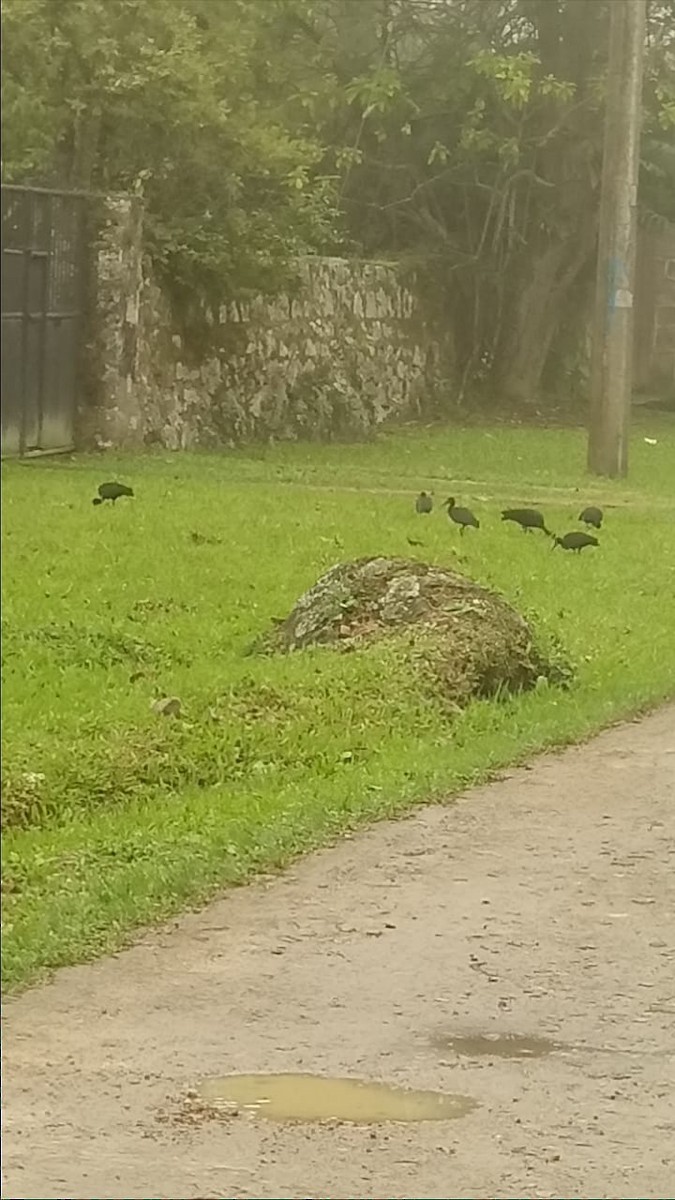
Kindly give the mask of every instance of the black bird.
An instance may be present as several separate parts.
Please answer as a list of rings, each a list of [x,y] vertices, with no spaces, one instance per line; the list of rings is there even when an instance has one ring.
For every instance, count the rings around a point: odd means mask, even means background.
[[[433,508],[433,497],[425,492],[421,492],[417,498],[415,504],[415,509],[418,514],[428,514],[432,512]]]
[[[535,529],[541,530],[550,537],[554,536],[546,527],[543,515],[539,510],[527,509],[508,509],[502,511],[502,520],[514,522],[520,526],[523,531],[527,533]]]
[[[591,526],[599,530],[602,524],[604,514],[602,509],[594,506],[591,506],[584,509],[579,516],[579,521],[584,523],[588,526]]]
[[[475,527],[477,530],[480,526],[479,521],[469,509],[456,506],[454,497],[448,499],[443,506],[447,508],[449,520],[460,526],[460,534],[463,535],[466,527]]]
[[[118,482],[109,482],[99,485],[98,490],[98,496],[93,499],[92,503],[95,505],[101,505],[104,501],[110,500],[114,506],[117,499],[123,496],[128,496],[133,497],[134,493],[132,488]]]
[[[561,538],[557,537],[554,538],[553,549],[559,546],[563,549],[580,553],[586,546],[599,546],[599,542],[597,538],[587,533],[580,531],[571,531]]]

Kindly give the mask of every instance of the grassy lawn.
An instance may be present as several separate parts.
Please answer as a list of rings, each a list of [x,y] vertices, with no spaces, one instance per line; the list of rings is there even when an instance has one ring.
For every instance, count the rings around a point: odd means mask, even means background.
[[[213,455],[86,456],[3,466],[3,782],[4,978],[8,987],[27,983],[49,968],[120,946],[130,931],[327,841],[367,820],[402,812],[417,800],[446,795],[544,746],[568,742],[675,693],[675,423],[664,417],[650,419],[634,431],[630,480],[614,484],[586,478],[584,435],[579,431],[512,428],[407,430],[358,446],[286,446]],[[375,553],[423,556],[458,568],[505,593],[547,635],[559,637],[578,673],[568,692],[548,687],[508,701],[476,703],[452,720],[385,644],[351,656],[318,650],[274,661],[245,654],[253,640],[335,561]],[[551,551],[548,539],[500,523],[500,507],[536,500],[558,533],[574,528],[582,505],[595,501],[608,507],[600,548],[578,556]],[[414,516],[412,498],[422,488],[472,504],[483,527],[461,539],[439,509],[429,519]],[[117,477],[135,486],[136,499],[96,508],[90,502],[98,482]],[[159,693],[180,696],[185,711],[180,721],[157,717],[150,704]],[[411,552],[408,537],[423,538],[425,548]]]

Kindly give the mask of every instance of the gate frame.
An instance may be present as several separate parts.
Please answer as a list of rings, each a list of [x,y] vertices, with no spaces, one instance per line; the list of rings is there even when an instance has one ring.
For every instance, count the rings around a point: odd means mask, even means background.
[[[95,202],[101,198],[99,193],[78,189],[67,189],[1,182],[2,194],[9,193],[26,197],[25,211],[22,215],[21,249],[7,248],[3,239],[2,249],[3,267],[5,253],[13,251],[23,259],[23,271],[20,308],[6,316],[17,317],[21,322],[21,361],[19,374],[21,397],[18,454],[14,451],[2,452],[2,458],[23,458],[71,452],[74,448],[74,439],[77,399],[73,397],[73,436],[67,445],[50,448],[26,448],[27,425],[28,331],[33,315],[29,304],[30,264],[36,258],[47,258],[47,263],[44,272],[40,309],[36,319],[40,326],[37,389],[38,442],[41,440],[44,417],[44,398],[46,367],[46,342],[49,314],[50,265],[53,258],[52,241],[54,232],[53,211],[53,198]],[[79,319],[79,339],[75,377],[81,375],[84,340],[82,336],[86,317],[86,288],[89,242],[86,229],[89,214],[85,209],[75,262],[81,306],[77,309],[51,315],[61,318]],[[49,244],[45,250],[30,245],[35,206],[32,196],[46,197],[46,218],[49,234]]]

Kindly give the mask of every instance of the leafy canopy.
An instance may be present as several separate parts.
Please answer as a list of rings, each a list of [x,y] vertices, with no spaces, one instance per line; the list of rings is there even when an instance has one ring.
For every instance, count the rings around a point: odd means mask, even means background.
[[[121,190],[143,193],[147,208],[149,246],[155,258],[175,282],[235,291],[270,286],[291,255],[332,243],[337,229],[334,184],[318,171],[324,149],[310,130],[294,128],[284,120],[277,89],[283,83],[269,38],[275,7],[237,0],[53,0],[6,0],[2,9],[4,179],[102,191]]]

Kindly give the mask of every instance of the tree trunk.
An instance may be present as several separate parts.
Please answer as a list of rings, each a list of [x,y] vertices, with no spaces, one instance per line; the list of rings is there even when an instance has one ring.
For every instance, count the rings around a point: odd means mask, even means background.
[[[512,313],[502,333],[492,367],[494,385],[499,394],[518,403],[533,403],[537,396],[549,352],[562,315],[567,294],[587,261],[592,249],[592,238],[585,232],[581,237],[550,245],[534,259],[525,260],[516,277],[524,282],[511,288],[511,303],[506,297],[505,308]]]
[[[568,302],[570,290],[594,252],[596,200],[593,181],[599,144],[595,116],[589,121],[589,108],[580,102],[588,99],[595,52],[604,45],[605,5],[598,0],[529,0],[522,6],[536,28],[542,74],[573,81],[578,86],[574,102],[555,136],[551,136],[561,118],[559,103],[553,99],[540,106],[538,135],[542,140],[536,155],[536,170],[555,190],[552,197],[539,192],[527,226],[520,231],[525,243],[514,272],[505,280],[504,327],[498,341],[492,372],[495,387],[508,398],[525,403],[534,401],[540,388],[546,362]]]

